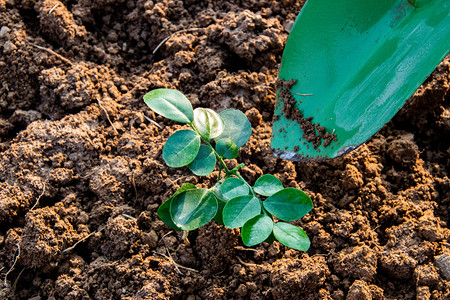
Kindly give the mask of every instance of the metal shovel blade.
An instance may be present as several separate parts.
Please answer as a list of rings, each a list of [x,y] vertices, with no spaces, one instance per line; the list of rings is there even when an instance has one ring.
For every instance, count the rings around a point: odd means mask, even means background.
[[[450,0],[380,0],[376,1],[352,0],[308,0],[297,18],[288,38],[280,67],[271,146],[275,154],[284,159],[299,161],[318,160],[337,157],[354,149],[367,140],[395,115],[420,85],[449,52],[450,46]]]

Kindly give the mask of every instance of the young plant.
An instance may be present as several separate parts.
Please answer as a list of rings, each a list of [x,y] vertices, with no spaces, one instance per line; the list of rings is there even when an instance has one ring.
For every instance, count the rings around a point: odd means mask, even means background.
[[[184,184],[166,201],[158,208],[158,215],[164,223],[173,229],[187,231],[194,230],[208,223],[214,218],[216,222],[229,228],[241,228],[242,243],[250,247],[265,241],[272,242],[276,239],[286,246],[306,252],[310,246],[310,240],[302,229],[287,222],[299,219],[308,213],[313,207],[311,199],[301,190],[289,187],[285,189],[280,180],[274,176],[267,174],[262,176],[251,186],[238,172],[245,164],[238,164],[234,169],[229,169],[224,160],[237,158],[240,148],[247,142],[252,132],[251,125],[244,113],[232,108],[219,113],[207,108],[197,108],[193,110],[191,103],[181,92],[169,89],[155,89],[144,95],[144,102],[155,112],[173,121],[189,124],[191,129],[177,131],[169,137],[163,148],[162,156],[168,166],[176,168],[186,166],[197,176],[207,176],[218,166],[219,173],[217,183],[209,189],[199,188],[189,183]]]

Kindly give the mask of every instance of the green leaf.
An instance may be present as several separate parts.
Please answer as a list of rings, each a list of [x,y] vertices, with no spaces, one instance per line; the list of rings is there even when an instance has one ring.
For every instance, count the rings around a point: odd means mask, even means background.
[[[205,145],[200,145],[200,147],[197,155],[193,161],[188,165],[188,167],[195,175],[200,176],[205,176],[209,174],[213,171],[214,171],[216,164],[216,158],[212,149],[209,147]]]
[[[249,139],[252,133],[251,125],[244,113],[238,110],[232,109],[227,110],[223,111],[219,114],[221,116],[224,123],[224,132],[215,140],[217,141],[224,138],[229,138],[235,143],[238,148],[244,145]]]
[[[271,218],[265,215],[261,214],[247,221],[244,225],[241,230],[241,236],[244,244],[249,247],[256,245],[264,241],[269,237],[272,232],[273,228],[273,222]]]
[[[279,222],[274,225],[273,230],[274,235],[278,241],[279,241],[284,245],[291,248],[302,251],[307,251],[310,246],[310,240],[304,230],[294,225],[282,222]]]
[[[223,221],[226,227],[231,228],[237,228],[241,227],[250,219],[257,215],[261,214],[261,205],[259,199],[251,195],[244,196],[240,196],[232,199],[227,202],[223,210]]]
[[[218,154],[227,159],[233,159],[237,157],[239,153],[239,150],[235,143],[230,139],[228,138],[224,138],[217,141],[216,142],[216,146],[215,148]]]
[[[178,227],[173,223],[170,213],[170,207],[172,200],[172,198],[167,199],[164,203],[160,205],[157,211],[157,213],[159,217],[166,225],[175,230],[179,231],[183,230],[182,229]]]
[[[230,199],[225,198],[222,194],[221,189],[221,185],[223,184],[218,183],[211,189],[215,196],[220,200],[225,203]]]
[[[169,167],[181,167],[187,165],[193,161],[197,155],[199,151],[200,145],[200,139],[199,135],[195,132],[191,130],[181,130],[174,133],[166,142],[163,149],[163,158],[166,163]]]
[[[276,177],[272,175],[268,174],[261,176],[255,183],[253,188],[255,192],[261,195],[266,196],[270,196],[279,191],[283,189],[283,186],[280,180]]]
[[[287,221],[291,221],[299,219],[308,213],[313,207],[310,197],[306,195],[303,191],[293,188],[286,188],[277,192],[265,200],[263,203],[264,208],[270,213],[274,216],[282,220]]]
[[[208,140],[215,138],[222,134],[224,128],[224,124],[219,114],[212,110],[207,108],[196,108],[194,111],[194,119],[193,124],[199,132],[201,136]]]
[[[170,213],[174,224],[181,229],[187,231],[196,229],[208,223],[215,216],[218,209],[218,203],[213,193],[206,189],[193,189],[182,192],[174,197],[170,205]]]
[[[184,183],[174,194],[173,196],[175,196],[180,193],[186,190],[195,189],[197,188],[194,184],[190,183]]]
[[[185,183],[167,200],[161,205],[159,207],[157,211],[157,213],[160,219],[168,226],[173,229],[178,231],[182,230],[173,223],[170,213],[170,205],[173,198],[177,195],[184,191],[191,189],[196,189],[196,186],[190,183]]]
[[[248,195],[250,191],[247,185],[240,179],[234,177],[230,177],[223,182],[220,187],[220,194],[228,200],[239,196]]]
[[[188,123],[192,122],[194,118],[193,109],[191,104],[187,98],[180,92],[176,90],[170,89],[155,89],[145,94],[143,98],[146,105],[150,107],[153,111],[171,120],[176,121],[183,123]]]

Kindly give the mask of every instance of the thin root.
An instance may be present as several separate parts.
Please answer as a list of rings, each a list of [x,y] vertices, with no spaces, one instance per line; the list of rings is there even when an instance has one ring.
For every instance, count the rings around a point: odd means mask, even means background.
[[[152,53],[155,54],[160,47],[166,42],[174,35],[180,33],[192,31],[197,31],[203,29],[201,28],[191,28],[189,29],[183,29],[175,32],[171,34],[166,38],[161,41],[153,51]]]
[[[88,131],[83,131],[88,141],[94,149],[96,148],[95,145],[87,132]],[[88,126],[87,125],[83,123],[84,127],[88,130],[90,130]]]
[[[161,237],[161,241],[162,239],[164,242],[164,238],[173,232],[174,231],[170,231],[168,232],[164,235]]]
[[[49,11],[48,14],[51,14],[55,8],[56,9],[60,4],[61,3],[59,3],[55,4]]]
[[[134,217],[124,213],[120,215],[124,216],[123,217],[136,221],[137,221],[137,218]]]
[[[35,203],[31,208],[30,211],[32,210],[38,205],[40,198],[44,195],[45,191],[45,182],[43,188],[42,192],[38,197]]]
[[[237,246],[235,247],[234,248],[234,249],[244,251],[258,252],[258,250],[250,248],[245,248],[241,246]]]
[[[95,169],[85,175],[84,176],[80,176],[80,178],[85,179],[87,178],[95,172]]]
[[[15,244],[18,250],[17,251],[17,255],[16,255],[12,265],[10,269],[6,272],[4,279],[4,285],[6,288],[7,284],[7,278],[9,274],[13,271],[18,260],[20,256],[20,248],[19,244]]]
[[[15,291],[16,289],[17,284],[19,279],[26,268],[23,268],[19,273],[13,284],[12,291]]]
[[[131,180],[135,193],[135,200],[137,201],[138,192],[137,189],[134,176],[134,172],[132,170],[132,176]]]
[[[64,253],[74,249],[77,245],[86,240],[90,237],[96,233],[103,231],[104,227],[101,228],[97,231],[93,232],[89,234],[88,235],[77,242],[70,247],[63,250],[62,249],[62,253]]]
[[[236,257],[240,263],[246,266],[251,267],[256,267],[257,265],[255,264],[247,263],[242,260],[239,256],[236,256]]]
[[[162,129],[162,127],[155,121],[145,115],[143,116],[150,122],[156,126],[160,129]]]
[[[159,255],[165,258],[172,263],[175,267],[177,271],[180,275],[184,275],[183,274],[180,270],[180,268],[183,269],[194,272],[198,273],[200,271],[187,267],[183,266],[175,262],[170,253],[167,247],[166,246],[166,250],[168,254],[168,256],[164,254],[162,254],[158,252],[154,251],[154,253]]]
[[[117,135],[118,134],[119,136],[119,133],[116,128],[113,124],[106,109],[102,106],[98,97],[96,97],[98,103],[100,107],[104,112],[105,113],[108,120],[110,124],[113,128]]]

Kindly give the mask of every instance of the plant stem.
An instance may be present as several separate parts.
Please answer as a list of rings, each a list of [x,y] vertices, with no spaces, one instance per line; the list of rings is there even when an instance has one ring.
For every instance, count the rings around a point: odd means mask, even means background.
[[[227,167],[223,159],[217,152],[208,140],[201,136],[201,135],[192,123],[190,123],[191,128],[199,135],[202,140],[203,141],[208,145],[213,152],[216,157],[219,161],[219,179],[217,180],[220,180],[220,175],[221,167],[223,167],[225,174],[224,178],[228,178],[229,176],[234,175],[236,176],[246,184],[250,190],[253,196],[259,199],[256,195],[251,185],[239,174],[238,170],[240,165],[238,165],[235,169],[231,170]]]
[[[219,155],[209,141],[202,136],[192,123],[189,123],[189,124],[194,131],[200,136],[201,140],[207,144],[213,152],[216,157],[219,161],[220,166],[223,168],[226,174],[225,176],[227,177],[234,173],[228,169],[228,168],[225,163],[221,156]]]
[[[259,199],[256,195],[254,191],[253,190],[252,186],[250,186],[248,182],[236,171],[235,175],[240,179],[247,185],[251,192],[253,196]]]
[[[221,156],[220,156],[208,141],[202,138],[203,141],[208,145],[215,155],[216,157],[219,161],[220,167],[221,165],[225,172],[227,177],[232,174],[233,174],[233,172],[229,170]]]

